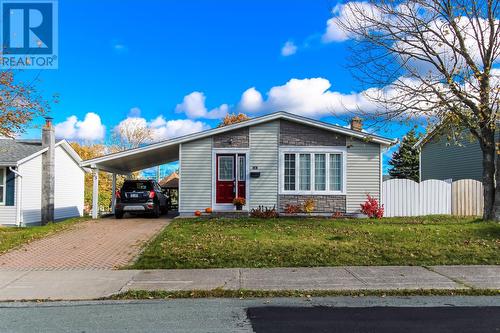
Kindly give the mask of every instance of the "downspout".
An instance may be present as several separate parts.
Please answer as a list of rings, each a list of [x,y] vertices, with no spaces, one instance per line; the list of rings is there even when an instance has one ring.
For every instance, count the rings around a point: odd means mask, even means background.
[[[22,197],[21,199],[22,193],[22,175],[12,167],[9,167],[9,170],[17,176],[19,180],[18,185],[16,189],[16,226],[21,228],[23,220],[22,209]]]

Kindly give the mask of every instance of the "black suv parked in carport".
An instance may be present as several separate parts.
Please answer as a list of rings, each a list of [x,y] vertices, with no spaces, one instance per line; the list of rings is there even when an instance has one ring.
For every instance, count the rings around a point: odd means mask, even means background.
[[[157,219],[162,214],[167,213],[168,209],[167,204],[167,197],[163,194],[160,186],[156,181],[150,180],[126,180],[123,185],[120,191],[117,191],[116,195],[115,216],[117,219],[121,219],[125,213],[140,214],[150,214]]]

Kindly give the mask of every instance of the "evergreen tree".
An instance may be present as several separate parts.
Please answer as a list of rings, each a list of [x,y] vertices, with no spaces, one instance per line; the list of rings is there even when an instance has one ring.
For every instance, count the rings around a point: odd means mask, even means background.
[[[404,136],[399,148],[398,151],[394,152],[389,164],[393,167],[389,171],[390,177],[395,178],[410,179],[419,182],[419,155],[417,150],[412,147],[418,142],[419,138],[413,128]]]

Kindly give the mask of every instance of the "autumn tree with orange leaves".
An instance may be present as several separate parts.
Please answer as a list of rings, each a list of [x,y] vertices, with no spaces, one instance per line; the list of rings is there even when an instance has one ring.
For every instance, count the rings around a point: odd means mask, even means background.
[[[25,132],[26,126],[36,117],[46,115],[49,109],[49,105],[41,96],[35,88],[35,84],[39,77],[37,77],[28,83],[23,81],[17,80],[13,71],[7,70],[0,72],[0,136],[13,138],[18,134]]]
[[[241,113],[237,113],[239,114],[234,113],[228,114],[221,120],[221,121],[218,126],[219,127],[221,127],[231,125],[237,123],[238,123],[249,120],[251,118],[246,115],[247,114]]]

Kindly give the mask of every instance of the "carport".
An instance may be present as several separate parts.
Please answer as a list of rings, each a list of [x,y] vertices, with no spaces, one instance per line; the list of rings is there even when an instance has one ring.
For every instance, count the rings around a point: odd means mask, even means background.
[[[114,212],[115,201],[116,197],[116,183],[117,175],[122,175],[129,176],[134,172],[179,160],[181,142],[188,139],[189,136],[165,141],[143,147],[123,151],[88,160],[82,162],[80,166],[91,169],[93,176],[92,205],[92,218],[98,218],[99,171],[107,172],[112,174],[112,211]]]

